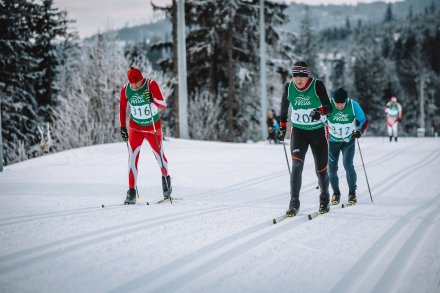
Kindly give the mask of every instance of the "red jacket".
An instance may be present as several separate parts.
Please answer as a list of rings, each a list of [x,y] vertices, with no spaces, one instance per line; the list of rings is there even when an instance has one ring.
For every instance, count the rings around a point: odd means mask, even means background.
[[[152,95],[154,99],[153,104],[158,108],[163,110],[167,108],[166,102],[164,99],[158,84],[153,80],[149,80],[148,88]],[[126,95],[126,87],[131,85],[127,82],[122,88],[120,94],[120,127],[122,128],[126,127],[127,115],[127,107],[128,101]],[[154,130],[153,125],[145,126],[140,126],[130,118],[129,124],[129,128],[133,130],[149,132]],[[161,128],[161,120],[159,119],[154,125],[158,132]],[[147,81],[144,77],[144,83]]]

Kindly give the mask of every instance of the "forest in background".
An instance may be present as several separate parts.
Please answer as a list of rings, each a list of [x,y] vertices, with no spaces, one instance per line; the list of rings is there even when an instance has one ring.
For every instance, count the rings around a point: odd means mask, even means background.
[[[145,75],[159,83],[170,106],[163,114],[166,136],[178,136],[177,101],[177,81],[175,28],[172,24],[171,36],[153,40],[142,38],[134,42],[125,42],[118,39],[116,31],[99,33],[92,38],[81,40],[68,19],[67,13],[55,7],[53,0],[34,1],[28,0],[0,0],[1,15],[0,20],[0,100],[4,163],[9,164],[45,154],[83,146],[119,141],[118,103],[120,89],[126,81],[126,72],[130,65],[142,68]],[[419,125],[420,93],[424,94],[425,124],[429,136],[440,126],[439,106],[440,86],[440,9],[434,0],[417,14],[409,5],[407,16],[398,18],[393,13],[393,4],[388,5],[380,22],[366,24],[345,18],[344,25],[320,30],[315,29],[313,10],[304,5],[298,32],[284,29],[288,22],[287,5],[266,1],[267,82],[269,107],[278,112],[283,84],[289,80],[290,67],[297,60],[307,60],[315,76],[325,82],[329,95],[340,86],[346,88],[351,96],[359,101],[371,123],[366,135],[385,135],[383,106],[393,96],[397,96],[404,109],[402,135],[415,135]],[[242,142],[259,140],[259,93],[258,1],[231,0],[226,1],[189,1],[185,3],[190,137],[196,139]],[[166,11],[170,24],[175,22],[176,1],[169,7],[155,7]]]

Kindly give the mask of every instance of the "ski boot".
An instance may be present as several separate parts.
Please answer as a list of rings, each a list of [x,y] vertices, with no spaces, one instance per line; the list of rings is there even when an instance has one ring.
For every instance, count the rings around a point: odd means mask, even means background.
[[[127,196],[124,202],[124,204],[134,204],[136,203],[136,199],[137,195],[136,189],[132,188],[130,188],[127,192]]]
[[[338,205],[340,202],[340,196],[341,196],[340,192],[334,192],[333,196],[332,197],[332,205]]]
[[[286,212],[286,215],[289,217],[293,217],[297,215],[300,207],[300,202],[298,198],[291,198],[289,206],[289,208]]]
[[[162,186],[164,199],[169,199],[171,195],[172,191],[171,180],[169,175],[167,176],[162,176]]]
[[[329,208],[330,197],[328,193],[326,194],[321,194],[320,197],[320,203],[319,212],[320,214],[324,214],[330,211],[330,206]]]
[[[356,194],[355,190],[350,190],[348,196],[348,203],[349,205],[353,205],[357,203]]]

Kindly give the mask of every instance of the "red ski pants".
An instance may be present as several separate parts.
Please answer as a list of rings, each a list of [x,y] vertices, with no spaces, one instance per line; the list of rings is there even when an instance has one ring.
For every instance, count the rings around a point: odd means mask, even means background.
[[[162,140],[162,133],[161,128],[157,129],[156,136],[154,131],[141,131],[134,129],[130,128],[129,131],[128,152],[129,150],[128,170],[129,188],[134,188],[137,186],[138,164],[139,157],[142,144],[145,138],[147,140],[151,147],[154,155],[159,165],[161,172],[163,176],[168,176],[168,163],[163,151]]]

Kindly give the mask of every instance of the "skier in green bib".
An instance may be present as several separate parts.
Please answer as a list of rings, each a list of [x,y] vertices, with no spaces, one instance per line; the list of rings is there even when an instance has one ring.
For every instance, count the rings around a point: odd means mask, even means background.
[[[389,137],[389,141],[391,142],[393,138],[393,136],[396,143],[398,139],[398,126],[403,114],[402,107],[397,101],[397,99],[394,95],[389,102],[386,105],[384,110],[386,114],[387,129]]]
[[[279,140],[283,142],[286,132],[289,105],[292,109],[291,116],[291,136],[290,147],[292,159],[292,169],[290,181],[290,185],[291,189],[290,194],[291,198],[288,210],[286,212],[286,216],[294,216],[298,213],[300,206],[299,196],[302,180],[302,174],[306,153],[310,145],[314,158],[315,164],[315,168],[320,188],[320,201],[319,212],[324,213],[328,212],[330,199],[329,190],[329,179],[327,171],[328,159],[328,144],[325,129],[325,125],[320,119],[322,115],[327,115],[333,110],[325,87],[323,82],[310,76],[307,63],[301,61],[295,63],[292,69],[292,81],[285,83],[281,104]]]
[[[332,204],[335,205],[339,204],[341,195],[339,184],[339,179],[337,174],[339,157],[341,152],[343,156],[343,165],[346,172],[346,179],[349,187],[348,200],[349,205],[357,203],[356,194],[356,187],[357,177],[353,162],[355,151],[355,138],[359,139],[367,127],[368,121],[362,109],[357,101],[349,98],[347,93],[342,87],[335,91],[331,100],[333,110],[327,117],[329,132],[329,175],[330,183],[333,189]]]
[[[168,173],[168,161],[164,153],[162,139],[163,141],[163,135],[159,111],[168,108],[159,86],[155,80],[145,78],[142,73],[138,68],[131,67],[127,73],[128,81],[122,88],[120,94],[120,132],[123,141],[127,142],[127,147],[129,152],[128,165],[128,188],[125,204],[136,204],[137,188],[138,163],[141,147],[144,140],[147,140],[159,165],[162,175],[162,186],[164,199],[170,199],[172,189],[170,176]],[[130,114],[127,130],[127,107],[130,107]]]

